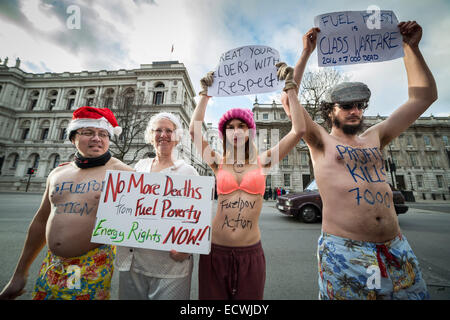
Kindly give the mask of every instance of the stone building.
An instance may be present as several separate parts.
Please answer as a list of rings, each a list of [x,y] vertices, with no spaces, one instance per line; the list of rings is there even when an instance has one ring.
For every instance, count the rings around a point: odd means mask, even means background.
[[[139,69],[107,71],[108,70],[36,74],[24,72],[20,67],[20,60],[14,67],[0,64],[0,191],[24,191],[30,178],[29,191],[44,191],[46,178],[51,170],[59,164],[73,159],[75,149],[66,138],[66,129],[74,110],[84,104],[110,108],[114,111],[120,100],[135,99],[139,115],[148,120],[152,114],[164,111],[176,113],[180,118],[185,133],[176,150],[178,156],[194,166],[201,175],[213,175],[211,169],[202,161],[191,140],[188,131],[191,116],[195,107],[194,90],[185,66],[177,61],[163,61],[140,65]],[[450,117],[430,117],[419,118],[410,128],[383,150],[384,158],[396,164],[395,174],[388,171],[388,180],[402,190],[411,191],[417,200],[424,199],[449,200],[450,176]],[[291,192],[302,191],[310,181],[309,150],[302,140],[267,176],[266,183],[268,188],[282,187]],[[257,145],[260,150],[266,150],[277,143],[292,127],[280,103],[259,104],[256,98],[252,108],[257,126]],[[133,143],[131,151],[125,156],[124,161],[132,163],[144,157],[154,155],[153,148],[145,145],[141,134]],[[202,124],[206,137],[215,150],[220,151],[222,147],[215,126]],[[387,118],[379,116],[365,116],[366,126],[373,125]],[[27,174],[28,168],[35,168],[33,175]],[[138,150],[135,160],[132,154]]]
[[[185,133],[187,133],[191,116],[195,107],[195,93],[185,65],[177,61],[161,61],[140,65],[139,69],[107,71],[108,70],[35,74],[24,72],[16,62],[16,67],[9,67],[5,64],[0,66],[0,191],[25,190],[29,177],[30,181],[29,190],[42,191],[45,187],[46,178],[51,170],[61,163],[73,160],[75,149],[66,136],[66,129],[74,110],[80,106],[89,105],[100,107],[109,107],[114,111],[120,101],[131,99],[131,103],[139,99],[137,107],[140,118],[150,119],[151,115],[162,111],[173,112],[179,116]],[[185,134],[177,147],[178,156],[194,166],[201,175],[207,175],[209,169],[194,152],[190,137]],[[124,161],[132,163],[144,157],[154,154],[152,147],[144,146],[143,133],[133,143],[132,150],[125,156]],[[135,160],[129,158],[137,149],[142,147]],[[27,174],[28,168],[34,168],[35,172],[31,175]]]
[[[386,161],[395,163],[395,172],[387,171],[388,181],[400,190],[411,191],[416,200],[450,200],[450,117],[437,117],[431,116],[420,118],[405,132],[391,142],[389,146],[384,148],[383,155]],[[310,176],[308,148],[301,139],[299,143],[267,178],[266,183],[270,188],[282,187],[292,192],[301,191],[310,182]],[[257,135],[259,144],[261,149],[267,149],[276,144],[291,128],[291,124],[280,104],[259,104],[256,98],[253,108],[256,125],[258,129]],[[365,116],[365,129],[385,119],[385,116]]]

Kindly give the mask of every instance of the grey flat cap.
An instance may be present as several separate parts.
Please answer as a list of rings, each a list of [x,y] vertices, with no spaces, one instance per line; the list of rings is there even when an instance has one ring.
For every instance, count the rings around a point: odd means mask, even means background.
[[[335,86],[328,91],[325,95],[325,102],[330,103],[342,103],[362,101],[367,101],[370,99],[371,93],[368,87],[364,83],[358,82],[344,82]]]

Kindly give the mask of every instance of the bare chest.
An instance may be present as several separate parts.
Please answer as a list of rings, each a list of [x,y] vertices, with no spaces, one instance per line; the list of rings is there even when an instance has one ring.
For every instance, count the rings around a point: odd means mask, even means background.
[[[89,175],[73,175],[69,174],[61,175],[53,180],[50,190],[50,201],[52,205],[52,211],[55,215],[88,216],[95,216],[97,209],[100,197],[104,184],[104,172],[103,174]]]

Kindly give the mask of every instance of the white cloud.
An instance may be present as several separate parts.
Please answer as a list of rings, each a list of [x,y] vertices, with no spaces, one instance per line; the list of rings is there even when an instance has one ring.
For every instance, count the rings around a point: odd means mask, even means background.
[[[23,68],[30,72],[44,72],[50,70],[54,72],[130,68],[138,68],[140,64],[150,63],[159,60],[178,60],[186,65],[196,93],[200,90],[199,79],[216,66],[221,54],[232,48],[250,44],[269,45],[280,51],[280,56],[290,65],[295,64],[302,48],[302,36],[313,24],[313,18],[316,14],[340,10],[363,10],[374,1],[367,0],[356,3],[350,0],[337,2],[329,1],[306,1],[288,0],[275,2],[267,0],[252,1],[220,0],[213,1],[145,0],[124,1],[120,0],[97,1],[69,0],[54,1],[44,0],[22,0],[14,5],[21,10],[22,17],[8,7],[0,15],[0,42],[2,46],[2,59],[7,55],[12,62],[17,56],[21,58]],[[442,33],[450,28],[450,20],[447,16],[449,4],[443,0],[430,3],[401,0],[392,4],[388,1],[380,0],[378,4],[381,8],[393,9],[400,19],[419,19],[424,31],[421,49],[438,83],[439,99],[427,113],[441,114],[447,112],[450,99],[449,79],[450,67],[447,56],[450,39]],[[351,81],[365,81],[373,91],[369,113],[387,115],[407,98],[407,82],[403,63],[401,59],[396,61],[344,67],[340,70],[352,75]],[[254,95],[230,99],[214,98],[207,109],[206,118],[215,123],[222,113],[232,107],[252,107]],[[67,17],[65,10],[69,4],[80,5],[82,19],[81,30],[68,30],[64,24]],[[260,103],[275,101],[281,93],[276,92],[268,95],[257,95]],[[317,70],[317,56],[314,52],[308,63],[307,70]],[[430,14],[422,14],[426,8]],[[174,53],[169,52],[174,44]]]
[[[51,10],[51,6],[44,3],[42,3],[38,0],[27,0],[20,3],[22,13],[23,13],[28,20],[32,23],[34,27],[40,31],[45,32],[49,32],[57,30],[62,28],[63,26],[61,22],[54,14]]]

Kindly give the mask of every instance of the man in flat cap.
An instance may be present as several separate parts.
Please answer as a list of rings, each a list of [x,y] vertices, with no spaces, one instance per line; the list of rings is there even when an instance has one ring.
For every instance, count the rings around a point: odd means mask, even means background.
[[[72,120],[67,129],[70,140],[77,150],[74,161],[60,165],[49,174],[45,191],[41,204],[29,227],[24,247],[15,271],[10,281],[0,294],[0,299],[14,299],[24,293],[29,268],[43,247],[47,245],[48,251],[40,270],[33,294],[33,300],[52,299],[75,300],[109,299],[115,252],[114,246],[91,243],[91,238],[106,170],[119,170],[134,171],[131,167],[112,157],[109,151],[110,137],[122,133],[112,112],[106,108],[98,108],[85,106],[74,111]]]
[[[394,111],[387,119],[375,125],[358,135],[362,125],[364,111],[367,107],[371,93],[365,84],[358,82],[339,84],[329,91],[322,105],[322,116],[332,129],[330,133],[313,121],[305,110],[306,132],[303,138],[309,147],[317,183],[323,203],[322,233],[318,241],[319,299],[428,299],[429,295],[419,267],[417,259],[400,229],[393,202],[392,192],[388,183],[382,155],[383,148],[408,128],[437,98],[437,89],[433,76],[427,66],[418,46],[422,35],[422,29],[415,21],[398,24],[403,40],[404,60],[408,81],[408,100]],[[294,72],[294,79],[299,85],[304,67],[298,62]],[[313,28],[310,32],[311,41],[316,41],[319,28]]]

